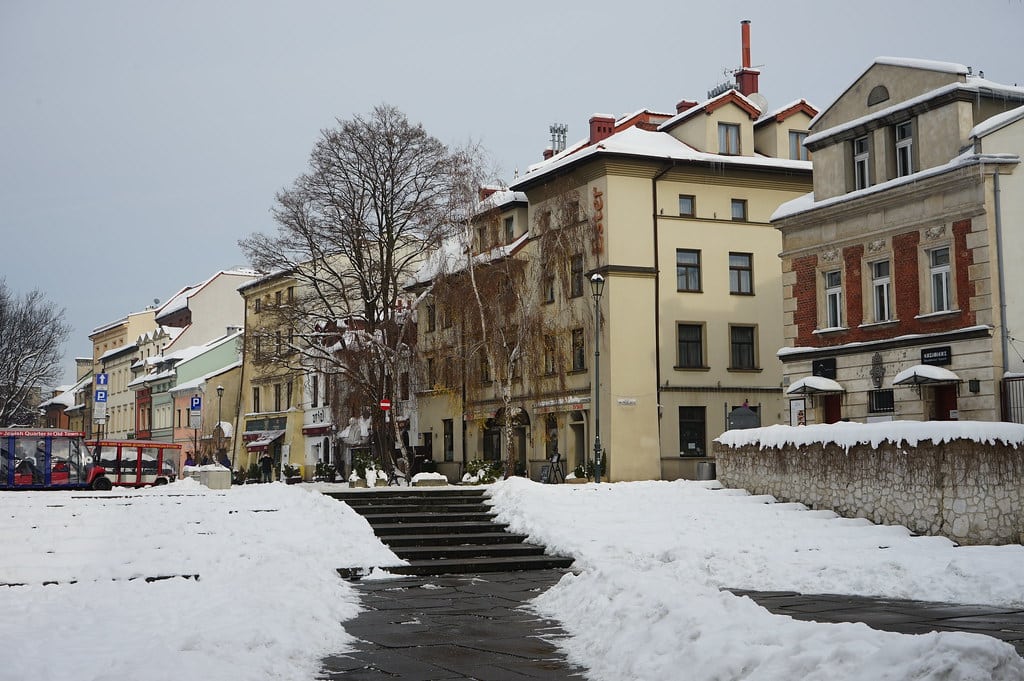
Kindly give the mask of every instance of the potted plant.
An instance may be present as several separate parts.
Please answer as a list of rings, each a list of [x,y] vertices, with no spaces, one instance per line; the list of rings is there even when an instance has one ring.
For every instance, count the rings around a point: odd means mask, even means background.
[[[286,463],[283,468],[286,484],[294,484],[302,482],[302,478],[299,467],[290,463]]]
[[[247,468],[246,484],[255,484],[261,482],[261,472],[259,464],[254,462]]]
[[[318,481],[328,482],[332,483],[336,481],[337,472],[334,464],[327,462],[321,461],[316,464],[314,479]]]
[[[574,469],[571,476],[567,476],[564,481],[567,483],[573,483],[580,484],[588,482],[592,480],[594,475],[594,463],[588,460],[587,462],[578,464]]]

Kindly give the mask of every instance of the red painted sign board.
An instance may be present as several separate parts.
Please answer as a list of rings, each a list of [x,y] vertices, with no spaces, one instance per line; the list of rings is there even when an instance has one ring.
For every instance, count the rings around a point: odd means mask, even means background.
[[[391,408],[391,404],[390,400],[386,399],[382,399],[379,404],[380,408],[385,411],[389,410]]]

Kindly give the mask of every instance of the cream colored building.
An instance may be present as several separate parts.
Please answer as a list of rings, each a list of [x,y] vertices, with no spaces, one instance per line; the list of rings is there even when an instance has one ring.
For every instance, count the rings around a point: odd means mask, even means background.
[[[134,391],[127,386],[134,377],[131,372],[131,364],[125,349],[135,344],[138,337],[154,328],[155,309],[149,308],[139,312],[131,313],[120,319],[96,328],[89,336],[93,346],[92,361],[93,374],[107,373],[108,387],[107,415],[102,428],[103,435],[122,437],[135,429],[130,424],[134,416]],[[98,434],[91,391],[87,399],[83,423],[88,435]]]
[[[782,240],[768,219],[778,206],[809,191],[811,167],[799,142],[791,160],[789,139],[802,142],[815,109],[802,100],[771,111],[756,92],[757,78],[746,71],[743,92],[728,88],[704,102],[680,102],[675,115],[644,111],[617,118],[598,114],[591,118],[589,136],[567,149],[550,154],[510,187],[527,202],[513,198],[503,205],[498,224],[512,223],[501,235],[509,246],[528,232],[530,237],[510,257],[537,259],[538,234],[554,215],[564,214],[566,201],[578,204],[578,221],[587,229],[585,243],[560,266],[568,269],[567,286],[552,287],[543,278],[530,293],[547,297],[550,314],[565,321],[557,351],[566,354],[564,374],[522,388],[514,401],[519,425],[514,460],[524,460],[533,478],[557,445],[569,470],[593,456],[596,403],[600,404],[600,437],[606,455],[605,479],[620,480],[696,477],[698,463],[707,459],[710,440],[726,429],[728,415],[745,405],[757,412],[763,425],[788,421],[781,387],[782,367],[775,354],[783,343],[781,270],[777,259]],[[457,386],[433,391],[428,372],[427,391],[419,395],[421,431],[431,434],[433,459],[458,462],[497,457],[494,433],[501,404],[495,399],[463,404]],[[597,272],[607,281],[600,302],[600,389],[594,393],[594,305],[589,278]],[[432,330],[420,314],[420,353],[429,359]]]
[[[987,81],[961,64],[910,59],[878,58],[813,123],[805,145],[814,153],[814,192],[781,207],[772,220],[781,233],[785,304],[783,363],[793,423],[833,422],[838,420],[955,419],[999,420],[1006,405],[1000,396],[1005,370],[1021,371],[1020,348],[1012,335],[1024,320],[1024,308],[1011,297],[1024,277],[1013,265],[1024,255],[1024,236],[1015,227],[1024,213],[1020,165],[1024,88]]]

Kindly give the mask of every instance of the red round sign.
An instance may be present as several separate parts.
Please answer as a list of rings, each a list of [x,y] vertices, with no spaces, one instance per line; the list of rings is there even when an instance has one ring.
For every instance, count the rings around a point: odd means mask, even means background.
[[[390,409],[391,408],[391,404],[390,400],[386,399],[381,399],[379,405],[381,409],[386,411]]]

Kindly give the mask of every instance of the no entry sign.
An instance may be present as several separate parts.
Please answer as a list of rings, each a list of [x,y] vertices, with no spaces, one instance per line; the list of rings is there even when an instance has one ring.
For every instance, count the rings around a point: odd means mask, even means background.
[[[386,411],[391,408],[391,404],[390,400],[386,399],[381,399],[379,405],[382,410]]]

